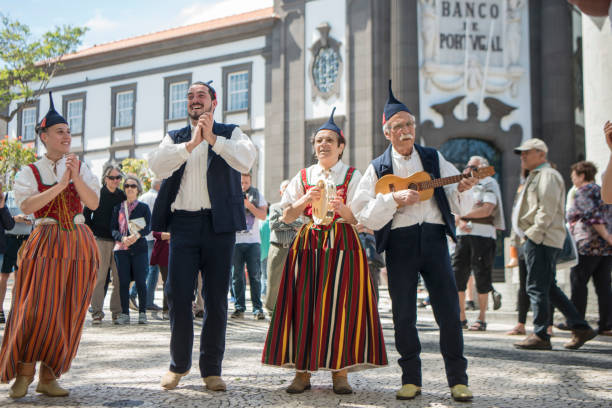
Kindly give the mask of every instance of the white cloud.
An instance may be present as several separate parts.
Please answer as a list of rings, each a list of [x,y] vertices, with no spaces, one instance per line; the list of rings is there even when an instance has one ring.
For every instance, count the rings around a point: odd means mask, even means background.
[[[120,25],[115,21],[113,21],[105,17],[101,14],[100,10],[96,10],[94,16],[85,23],[85,26],[89,28],[92,32],[109,31],[114,30]]]
[[[247,12],[263,8],[270,7],[273,5],[273,0],[223,0],[210,4],[195,3],[181,9],[178,16],[179,25],[187,25],[224,17]]]

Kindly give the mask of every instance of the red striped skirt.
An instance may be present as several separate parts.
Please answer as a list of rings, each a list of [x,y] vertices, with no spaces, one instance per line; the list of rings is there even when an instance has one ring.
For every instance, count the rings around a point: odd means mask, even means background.
[[[95,282],[99,259],[98,249],[93,235],[88,226],[77,224],[73,231],[62,230],[59,225],[42,225],[34,229],[23,249],[21,263],[15,275],[12,306],[4,332],[0,354],[0,381],[6,383],[17,375],[17,366],[19,362],[30,363],[41,361],[53,370],[57,378],[68,370],[77,352],[84,322]]]
[[[366,256],[354,227],[345,223],[334,223],[328,230],[322,230],[310,223],[302,227],[293,242],[286,261],[280,286],[276,306],[268,332],[261,363],[306,371],[315,371],[319,369],[355,371],[387,365],[386,351],[377,308],[376,295],[369,274]]]

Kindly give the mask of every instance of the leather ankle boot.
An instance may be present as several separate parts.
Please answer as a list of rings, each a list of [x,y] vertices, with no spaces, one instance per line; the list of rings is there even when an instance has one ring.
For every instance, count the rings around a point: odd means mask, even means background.
[[[293,394],[302,393],[306,390],[311,388],[310,380],[311,374],[307,372],[296,372],[295,378],[286,390],[286,392]]]
[[[9,397],[16,399],[24,397],[27,393],[29,385],[32,383],[35,372],[35,363],[25,363],[19,362],[17,369],[17,376],[13,384],[10,388],[9,393]]]
[[[69,395],[69,391],[61,387],[58,383],[53,370],[43,363],[41,363],[39,375],[39,382],[36,389],[36,392],[44,394],[51,397],[64,397]]]
[[[339,394],[351,394],[353,391],[347,380],[347,370],[342,370],[340,371],[332,372],[333,389],[334,393]]]

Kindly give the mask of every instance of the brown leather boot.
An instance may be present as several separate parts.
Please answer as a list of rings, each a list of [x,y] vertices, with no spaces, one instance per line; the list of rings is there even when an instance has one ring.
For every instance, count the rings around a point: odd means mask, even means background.
[[[588,341],[596,337],[597,333],[591,328],[586,329],[576,329],[572,330],[572,337],[570,341],[563,346],[567,349],[578,349]]]
[[[69,391],[61,387],[57,382],[56,376],[52,369],[45,364],[41,362],[39,376],[39,381],[35,392],[41,393],[50,397],[64,397],[69,395]]]
[[[13,384],[10,388],[9,393],[9,397],[15,399],[24,397],[27,393],[29,385],[32,383],[35,372],[35,363],[25,363],[19,362],[17,369],[17,376]]]
[[[291,384],[287,387],[286,392],[293,394],[302,393],[306,390],[310,390],[311,386],[310,380],[311,374],[307,372],[296,372],[295,378],[293,380]]]
[[[552,346],[549,340],[545,340],[541,338],[535,334],[530,334],[527,338],[520,342],[514,343],[514,346],[519,349],[540,350],[551,350]]]
[[[334,393],[339,394],[349,394],[353,393],[353,391],[347,380],[347,376],[348,372],[345,368],[344,370],[332,372],[333,389]]]

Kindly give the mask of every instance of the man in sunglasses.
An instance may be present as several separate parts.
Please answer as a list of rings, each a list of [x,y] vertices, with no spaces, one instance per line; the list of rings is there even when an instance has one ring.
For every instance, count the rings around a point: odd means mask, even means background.
[[[165,289],[168,301],[171,330],[170,352],[171,358],[169,370],[162,378],[160,386],[169,390],[175,388],[182,377],[188,374],[192,364],[193,328],[192,302],[198,274],[202,274],[205,309],[201,337],[199,367],[206,388],[213,391],[226,391],[226,385],[221,376],[226,333],[229,285],[236,232],[246,229],[245,210],[241,182],[241,173],[248,173],[256,158],[256,149],[250,139],[235,125],[216,123],[213,118],[217,100],[214,88],[209,83],[195,82],[188,88],[187,103],[190,124],[186,127],[169,133],[148,157],[150,167],[163,182],[153,209],[152,231],[171,233],[167,279]]]
[[[494,310],[501,308],[501,295],[493,290],[492,282],[492,272],[496,249],[496,231],[505,229],[500,189],[496,180],[492,177],[486,177],[479,180],[477,184],[471,191],[473,198],[473,207],[468,213],[461,216],[455,215],[457,242],[452,261],[459,296],[460,318],[464,327],[472,331],[486,331],[486,311],[488,303],[488,293],[493,291]],[[468,280],[473,270],[478,294],[479,312],[479,318],[468,328],[465,312],[465,293]],[[474,156],[469,159],[463,174],[472,174],[480,168],[490,165],[485,157]]]

